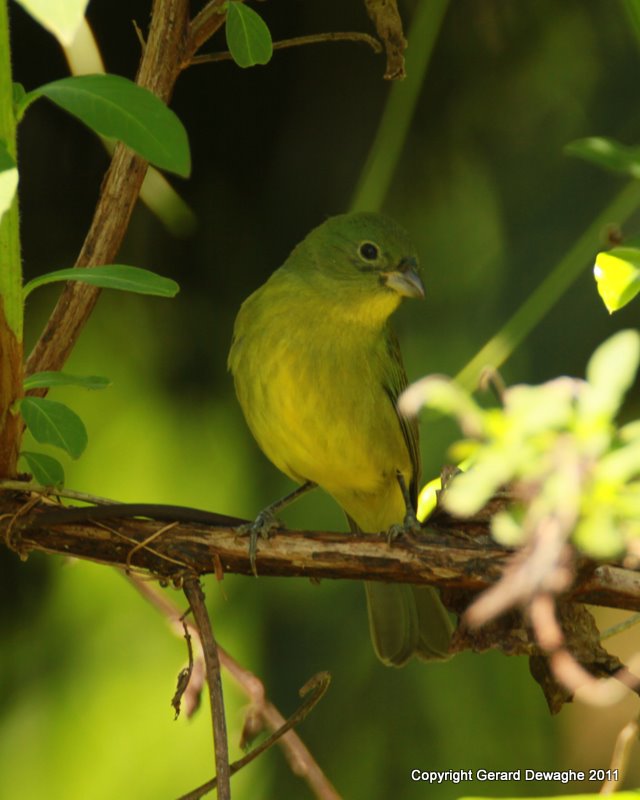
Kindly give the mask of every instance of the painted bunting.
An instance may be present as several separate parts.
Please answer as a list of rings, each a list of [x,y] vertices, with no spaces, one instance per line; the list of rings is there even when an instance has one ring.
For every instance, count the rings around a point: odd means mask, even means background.
[[[284,473],[298,483],[313,482],[330,494],[346,513],[352,531],[381,532],[404,522],[406,505],[398,478],[401,474],[415,507],[420,473],[420,459],[417,423],[400,415],[395,402],[407,383],[398,343],[388,321],[404,297],[424,297],[424,288],[418,273],[417,256],[407,233],[391,219],[375,213],[355,213],[331,217],[309,233],[277,271],[244,302],[237,316],[229,359],[237,396],[250,429],[267,457]],[[386,665],[402,666],[414,655],[425,660],[446,659],[451,632],[451,622],[434,588],[369,582],[365,583],[371,633],[375,652]]]

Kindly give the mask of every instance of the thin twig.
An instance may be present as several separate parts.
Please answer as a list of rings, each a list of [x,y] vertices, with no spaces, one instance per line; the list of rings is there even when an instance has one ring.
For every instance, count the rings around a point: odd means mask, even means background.
[[[127,572],[132,570],[132,558],[137,551],[145,547],[168,531],[171,530],[179,524],[176,520],[167,524],[148,536],[147,538],[142,541],[137,543],[129,552],[127,556],[126,565]]]
[[[224,23],[226,18],[226,14],[223,9],[226,0],[212,0],[199,11],[190,24],[187,45],[185,49],[185,58],[180,68],[185,68],[189,66],[194,55],[202,46]]]
[[[242,758],[230,764],[230,773],[234,774],[247,765],[268,749],[295,726],[302,722],[323,696],[330,685],[330,675],[326,672],[321,672],[312,677],[300,690],[300,695],[306,698],[299,708],[286,720],[282,726],[275,731],[259,745]],[[206,783],[179,798],[179,800],[198,800],[218,785],[217,777]],[[341,799],[336,795],[337,800]]]
[[[173,632],[178,636],[184,635],[182,625],[186,625],[195,645],[194,664],[190,683],[183,697],[187,716],[197,704],[204,682],[205,675],[199,631],[192,623],[182,619],[183,615],[163,590],[154,584],[122,571],[123,576],[168,620]],[[278,741],[293,773],[305,780],[317,800],[339,800],[341,798],[294,729],[287,731]],[[286,720],[274,705],[266,698],[264,686],[258,677],[238,662],[218,644],[220,663],[241,690],[249,699],[251,708],[269,730],[273,732],[284,726]]]
[[[120,502],[114,500],[76,490],[60,487],[47,487],[40,484],[35,481],[10,480],[0,480],[0,490],[27,492],[34,492],[44,497],[51,496],[76,500],[97,505],[116,504]]]
[[[638,742],[639,734],[639,720],[635,719],[628,722],[622,729],[617,737],[607,778],[604,782],[599,793],[603,795],[612,794],[622,787],[624,782],[633,746]]]
[[[199,631],[204,653],[211,710],[218,800],[231,800],[230,780],[230,771],[225,713],[218,652],[210,617],[206,608],[204,595],[198,576],[192,575],[184,579],[183,589],[190,606]]]
[[[343,41],[361,42],[370,46],[375,53],[381,53],[383,48],[379,41],[374,37],[368,34],[360,32],[325,32],[327,33],[314,34],[290,38],[273,42],[273,50],[276,50],[319,43]],[[228,51],[199,55],[192,58],[191,65],[219,62],[233,59],[232,54]]]
[[[612,637],[624,632],[629,629],[640,623],[640,613],[634,613],[628,617],[628,618],[617,624],[607,628],[601,633],[600,638],[601,641]]]

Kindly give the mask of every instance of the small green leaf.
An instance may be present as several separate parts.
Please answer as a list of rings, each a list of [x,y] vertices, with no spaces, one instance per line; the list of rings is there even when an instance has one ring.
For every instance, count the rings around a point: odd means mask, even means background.
[[[164,297],[174,297],[179,290],[179,285],[174,281],[147,270],[127,265],[105,265],[89,268],[69,268],[47,273],[28,282],[23,288],[23,294],[25,298],[36,288],[46,284],[58,281],[78,281],[103,288],[114,289],[136,293]]]
[[[54,458],[46,454],[23,451],[20,454],[26,463],[29,471],[40,485],[45,486],[60,486],[64,484],[65,479],[64,470],[62,464]]]
[[[17,166],[14,159],[10,156],[4,141],[0,141],[0,219],[10,208],[16,193],[18,182],[18,173]]]
[[[64,47],[71,44],[84,16],[89,0],[16,0],[20,5],[38,22],[58,39]]]
[[[26,94],[18,107],[18,116],[22,115],[28,106],[38,98],[44,96],[79,119],[99,135],[120,140],[154,165],[185,177],[189,175],[191,166],[187,134],[178,117],[151,92],[120,76],[98,74],[64,78],[42,86]]]
[[[227,14],[225,28],[227,46],[234,60],[239,66],[244,68],[268,63],[272,56],[273,46],[270,32],[265,22],[257,12],[242,3],[230,0],[227,6]]]
[[[586,371],[587,381],[594,386],[605,388],[621,395],[625,393],[632,384],[634,380],[640,358],[640,335],[634,329],[627,329],[618,332],[605,341],[595,350],[588,363]]]
[[[78,376],[56,371],[43,371],[31,375],[24,380],[24,391],[39,388],[48,388],[60,386],[79,386],[88,389],[103,389],[109,386],[111,382],[108,378],[100,376]]]
[[[630,302],[640,290],[640,249],[625,247],[618,247],[608,251],[599,253],[596,258],[594,273],[598,291],[609,313],[619,310]]]
[[[589,360],[586,372],[588,384],[579,401],[580,414],[583,419],[593,420],[599,417],[608,425],[618,410],[626,393],[634,381],[640,358],[640,335],[634,330],[629,329],[616,333],[599,346]]]
[[[455,515],[463,517],[467,517],[479,512],[497,490],[509,480],[513,470],[513,465],[507,462],[502,453],[487,451],[474,464],[469,470],[455,475],[442,496],[444,507]]]
[[[565,146],[564,151],[568,155],[577,157],[612,171],[629,175],[635,178],[640,178],[640,147],[629,147],[613,140],[599,137],[590,137],[572,142]]]
[[[88,439],[84,424],[77,414],[64,404],[44,398],[30,397],[24,397],[20,402],[21,412],[27,426],[38,443],[56,445],[70,454],[74,458],[78,458],[86,447]]]

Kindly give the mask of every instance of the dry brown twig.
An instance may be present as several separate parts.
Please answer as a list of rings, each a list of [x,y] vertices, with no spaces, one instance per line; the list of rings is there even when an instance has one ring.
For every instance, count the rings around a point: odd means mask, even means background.
[[[210,617],[206,608],[203,590],[198,576],[193,574],[185,577],[183,581],[183,589],[190,606],[199,634],[204,656],[209,693],[214,744],[216,783],[218,800],[231,800],[230,780],[231,775],[228,751],[228,745],[224,703],[217,644],[215,638]]]
[[[158,585],[123,572],[125,576],[150,604],[154,606],[165,618],[176,636],[183,636],[185,628],[191,638],[195,651],[190,679],[181,697],[186,707],[185,712],[189,717],[199,705],[199,698],[205,682],[205,670],[199,631],[184,615]],[[240,664],[222,647],[218,644],[218,653],[221,664],[250,702],[241,743],[242,747],[265,728],[272,733],[282,729],[287,721],[274,705],[267,699],[263,683],[251,672]],[[340,800],[340,797],[295,730],[291,729],[281,733],[277,740],[293,773],[305,781],[318,800]]]
[[[230,764],[230,771],[233,775],[275,744],[280,738],[290,731],[306,717],[323,696],[329,686],[330,678],[329,673],[323,672],[315,675],[301,688],[299,694],[305,699],[300,707],[285,721],[283,725],[271,734],[268,738],[242,758]],[[216,777],[196,789],[180,797],[179,800],[198,800],[218,785]],[[340,800],[339,796],[334,792],[316,796],[324,800]]]

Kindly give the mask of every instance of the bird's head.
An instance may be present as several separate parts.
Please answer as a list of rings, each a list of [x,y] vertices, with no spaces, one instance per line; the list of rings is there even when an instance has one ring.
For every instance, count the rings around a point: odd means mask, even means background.
[[[362,212],[331,217],[312,231],[294,252],[292,268],[296,269],[318,292],[333,293],[336,302],[343,306],[348,306],[355,312],[385,319],[395,310],[404,297],[424,298],[424,287],[418,272],[418,261],[416,251],[406,231],[391,219],[376,213]]]

